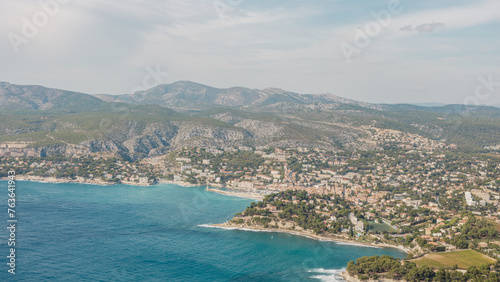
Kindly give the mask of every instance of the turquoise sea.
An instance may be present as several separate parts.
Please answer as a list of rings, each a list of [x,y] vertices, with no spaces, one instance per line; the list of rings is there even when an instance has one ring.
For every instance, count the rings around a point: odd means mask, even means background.
[[[302,237],[280,233],[238,231],[204,227],[199,225],[226,222],[237,212],[244,210],[253,200],[226,196],[208,192],[201,188],[187,188],[174,185],[159,185],[148,187],[139,187],[123,185],[107,186],[76,184],[54,184],[22,181],[17,183],[16,275],[9,274],[7,263],[8,250],[7,209],[7,181],[0,181],[0,203],[3,222],[0,251],[1,263],[0,281],[322,281],[338,280],[335,275],[345,267],[347,262],[362,256],[386,254],[403,258],[405,253],[392,249],[381,249],[318,241]]]

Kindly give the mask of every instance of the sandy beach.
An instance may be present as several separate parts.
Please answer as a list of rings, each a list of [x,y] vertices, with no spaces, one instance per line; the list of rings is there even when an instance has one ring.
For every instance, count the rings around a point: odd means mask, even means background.
[[[104,186],[110,186],[114,185],[121,184],[136,186],[152,186],[158,184],[171,184],[176,185],[187,188],[194,187],[203,187],[203,185],[195,184],[183,181],[172,181],[163,179],[159,179],[155,184],[144,183],[140,183],[128,181],[121,181],[117,183],[113,182],[109,182],[99,179],[90,179],[81,177],[77,177],[76,179],[63,178],[49,177],[35,176],[31,175],[19,175],[20,174],[16,175],[16,181],[30,181],[46,183],[76,183],[97,185]],[[238,197],[256,200],[262,200],[263,196],[257,193],[233,191],[220,190],[215,188],[207,188],[206,190],[210,192],[222,194],[224,195]],[[0,178],[0,179],[1,180],[10,180],[6,177]]]
[[[210,192],[218,193],[223,195],[227,195],[229,196],[245,198],[257,200],[261,200],[265,197],[263,195],[256,193],[249,192],[231,191],[222,190],[218,189],[209,188],[205,189]]]
[[[20,175],[16,175],[16,180],[19,181],[30,181],[48,183],[74,183],[91,184],[95,185],[108,186],[113,185],[116,183],[111,183],[104,181],[100,180],[88,179],[79,178],[75,179],[63,178],[50,177],[32,176]],[[7,180],[7,178],[2,178],[2,180]]]
[[[156,184],[140,183],[128,181],[122,181],[117,183],[113,182],[109,182],[99,179],[91,179],[79,177],[75,179],[64,178],[48,177],[37,176],[27,175],[22,175],[18,174],[15,179],[18,181],[30,181],[48,183],[76,183],[97,185],[106,186],[110,186],[120,184],[130,185],[137,186],[151,186]],[[173,184],[185,187],[199,187],[199,185],[193,185],[189,183],[185,182],[175,182],[165,181],[160,183]],[[8,180],[8,178],[6,177],[1,178],[1,180]]]
[[[204,225],[204,227],[221,228],[223,229],[234,230],[250,231],[257,232],[277,232],[290,234],[299,236],[303,236],[309,238],[321,241],[328,241],[346,244],[366,247],[381,248],[392,248],[397,249],[406,253],[410,251],[402,246],[397,246],[383,243],[373,244],[375,243],[362,242],[339,237],[337,236],[322,236],[314,234],[312,231],[308,231],[300,230],[302,231],[281,229],[268,228],[264,228],[252,226],[244,226],[227,222],[220,224]]]

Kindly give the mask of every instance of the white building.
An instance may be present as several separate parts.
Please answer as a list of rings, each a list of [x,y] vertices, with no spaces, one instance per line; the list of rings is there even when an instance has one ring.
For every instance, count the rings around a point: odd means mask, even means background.
[[[467,192],[469,191],[465,192],[466,205],[467,204],[469,206],[476,206],[477,204],[476,200],[475,202],[471,193],[472,192]]]

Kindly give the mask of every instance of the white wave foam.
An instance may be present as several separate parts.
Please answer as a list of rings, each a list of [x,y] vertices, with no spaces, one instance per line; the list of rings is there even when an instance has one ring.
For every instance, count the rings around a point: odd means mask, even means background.
[[[228,230],[235,230],[255,232],[279,233],[281,233],[298,236],[307,238],[323,242],[331,242],[340,245],[346,245],[360,247],[374,248],[381,249],[381,247],[366,245],[362,244],[339,241],[332,239],[324,239],[310,236],[305,234],[292,232],[291,231],[273,230],[269,230],[255,229],[240,227],[231,227],[215,226],[208,224],[202,224],[197,226],[201,227],[212,228],[216,228]]]
[[[198,227],[213,228],[221,228],[221,227],[210,225],[212,224],[201,224],[196,226],[198,226]]]
[[[208,224],[201,224],[196,226],[199,226],[197,227],[213,228],[229,230],[239,230],[243,231],[260,232],[276,232],[278,231],[264,230],[259,230],[247,228],[234,227],[230,227],[216,226]]]
[[[334,242],[338,245],[347,245],[351,246],[362,247],[372,248],[383,249],[380,247],[374,246],[361,244],[346,242],[340,241],[336,241]]]
[[[316,269],[312,269],[307,272],[314,273],[315,273],[315,275],[308,277],[314,279],[318,279],[321,281],[345,281],[345,279],[338,275],[340,275],[344,270],[345,272],[345,268],[339,269],[327,269],[320,268]]]
[[[248,231],[253,232],[274,233],[280,233],[292,235],[297,236],[304,237],[315,240],[319,240],[318,239],[304,234],[296,233],[287,231],[275,230],[269,230],[255,229],[240,227],[231,227],[215,226],[207,224],[202,224],[197,227],[215,228],[223,229],[227,230],[231,230]],[[336,241],[329,240],[323,240],[325,241],[334,242]]]

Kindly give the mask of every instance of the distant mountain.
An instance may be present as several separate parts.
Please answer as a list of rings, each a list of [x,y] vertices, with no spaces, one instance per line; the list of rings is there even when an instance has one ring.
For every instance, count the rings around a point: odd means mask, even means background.
[[[442,106],[435,106],[431,107],[425,106],[420,106],[412,104],[382,104],[383,109],[387,111],[420,111],[440,113],[447,114],[470,114],[472,113],[480,115],[487,115],[491,114],[498,117],[498,108],[491,106],[480,106],[470,105],[454,104],[450,104]]]
[[[222,106],[242,108],[260,108],[278,104],[293,104],[300,105],[316,103],[323,103],[332,104],[336,103],[349,104],[372,108],[378,108],[378,106],[373,104],[360,102],[344,98],[331,94],[300,94],[276,88],[269,88],[261,90],[239,87],[235,87],[223,89],[216,88],[188,81],[181,81],[170,84],[160,85],[145,91],[122,95],[97,95],[95,96],[106,101],[121,102],[136,104],[152,104],[159,105],[182,111],[205,110]]]
[[[486,147],[500,144],[500,109],[495,107],[455,105],[428,107],[406,104],[374,104],[356,101],[329,94],[300,94],[276,88],[269,88],[261,90],[238,87],[221,89],[186,81],[181,81],[166,85],[160,85],[145,91],[124,95],[92,95],[37,86],[14,85],[4,82],[0,84],[0,142],[28,142],[15,145],[24,148],[14,149],[0,148],[0,154],[29,155],[51,155],[58,154],[75,155],[101,153],[114,153],[133,160],[161,155],[180,147],[195,146],[216,149],[226,149],[242,146],[305,147],[338,150],[382,150],[380,146],[370,140],[374,128],[390,129],[456,144],[464,150],[481,151]]]
[[[88,111],[101,106],[105,103],[100,99],[86,94],[62,90],[43,87],[44,86],[19,85],[15,85],[5,82],[0,82],[0,111],[38,110],[48,110],[79,111]]]
[[[414,105],[424,107],[444,107],[450,104],[439,103],[435,103],[431,102],[432,103],[412,103],[412,105]],[[488,105],[490,106],[498,108],[500,108],[500,104],[495,104],[491,105]],[[482,105],[483,107],[487,107],[489,106],[487,105]]]
[[[428,102],[430,103],[412,103],[412,105],[414,105],[424,107],[441,107],[447,105],[443,103]]]

